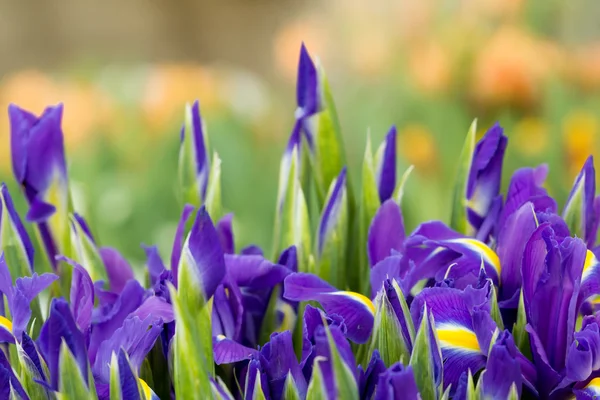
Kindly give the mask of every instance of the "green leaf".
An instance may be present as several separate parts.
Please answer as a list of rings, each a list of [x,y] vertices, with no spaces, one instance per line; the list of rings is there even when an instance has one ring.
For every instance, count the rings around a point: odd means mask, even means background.
[[[477,120],[474,120],[469,129],[459,160],[458,170],[454,188],[450,227],[459,232],[471,237],[473,233],[467,218],[467,199],[466,197],[468,181],[473,155],[475,148],[476,138]]]
[[[513,381],[513,384],[511,385],[508,397],[508,400],[518,400],[519,396],[518,394],[518,390],[516,385]]]
[[[318,256],[317,265],[317,275],[331,284],[335,287],[341,288],[346,287],[346,257],[348,238],[348,204],[347,191],[344,185],[342,189],[342,197],[337,216],[337,220],[331,222],[335,225],[326,233],[321,254],[318,254],[319,238],[319,234],[316,235],[315,247]],[[331,184],[325,204],[328,204],[331,199],[337,180],[336,178]]]
[[[313,364],[313,371],[311,379],[307,389],[307,393],[306,400],[320,400],[328,398],[320,365],[320,361],[323,360],[323,357],[316,357]]]
[[[259,336],[259,343],[263,344],[268,342],[271,334],[276,331],[277,327],[277,302],[279,298],[281,289],[280,285],[276,285],[273,289],[268,303],[267,308],[264,314]]]
[[[404,366],[410,358],[410,353],[404,339],[401,326],[387,295],[386,290],[380,290],[375,300],[376,309],[375,320],[372,334],[370,340],[368,358],[362,362],[368,363],[374,350],[378,349],[384,363],[388,367],[397,362],[401,362]],[[409,325],[412,325],[412,319],[409,318]],[[405,301],[402,295],[402,300]]]
[[[288,372],[286,379],[284,390],[284,399],[287,400],[300,400],[300,396],[294,380],[292,376],[291,372]]]
[[[467,400],[479,400],[480,397],[479,392],[475,386],[473,376],[470,370],[468,372],[467,394]]]
[[[504,326],[501,313],[499,307],[497,299],[497,290],[495,286],[490,279],[491,295],[490,293],[491,303],[491,316],[494,321],[497,325],[501,332],[504,330]]]
[[[122,390],[120,382],[120,375],[117,356],[114,352],[111,357],[110,372],[110,400],[122,400]]]
[[[362,185],[361,198],[359,206],[359,230],[358,234],[359,238],[359,243],[367,243],[368,232],[371,222],[377,211],[380,205],[380,201],[379,197],[371,145],[370,135],[368,135],[362,169]],[[359,248],[359,259],[358,268],[348,268],[349,279],[352,287],[356,287],[361,294],[366,295],[370,295],[370,280],[369,282],[370,270],[366,246],[362,245]]]
[[[436,386],[434,372],[432,362],[432,352],[439,351],[439,345],[436,343],[431,343],[431,339],[432,333],[437,342],[437,336],[431,316],[428,311],[426,304],[423,313],[423,317],[414,342],[410,362],[413,369],[417,386],[423,400],[432,400],[437,399],[437,394],[440,388]]]
[[[346,163],[339,123],[329,84],[324,71],[321,65],[317,63],[318,82],[322,91],[322,101],[323,109],[318,113],[308,118],[306,123],[314,127],[314,153],[312,158],[312,162],[317,191],[317,197],[321,209],[325,201],[325,195],[331,183],[339,173]]]
[[[260,376],[260,372],[255,375],[255,381],[254,390],[252,394],[252,400],[266,400],[261,384]]]
[[[180,147],[178,163],[178,174],[180,193],[180,198],[181,204],[191,204],[197,207],[203,204],[203,200],[201,197],[201,192],[197,175],[197,167],[194,141],[193,126],[193,118],[192,105],[187,104],[185,110],[184,136]],[[205,147],[206,151],[205,156],[208,159],[210,152],[209,153],[208,138],[203,120],[202,122],[203,128],[203,138],[205,142]]]
[[[223,216],[221,196],[221,160],[216,152],[214,152],[206,193],[205,205],[209,214],[214,221],[218,221]]]
[[[530,345],[529,336],[525,329],[527,324],[527,320],[525,308],[524,304],[523,291],[521,290],[518,309],[517,314],[517,318],[516,322],[513,327],[513,331],[512,333],[515,340],[516,345],[525,356],[529,358],[531,357],[531,352]]]
[[[336,398],[352,400],[352,399],[359,400],[358,387],[354,375],[351,369],[343,360],[335,344],[335,342],[332,336],[329,328],[325,321],[324,322],[325,329],[328,338],[328,342],[331,355],[333,374],[337,393]]]
[[[31,268],[26,250],[16,227],[12,220],[8,210],[4,196],[0,196],[2,210],[0,218],[0,228],[1,248],[3,252],[6,263],[10,272],[13,285],[17,277],[31,276]]]
[[[70,217],[71,225],[71,239],[72,247],[74,250],[72,257],[82,265],[88,272],[93,282],[100,280],[107,282],[108,280],[104,263],[96,246],[90,237],[86,234],[84,229],[75,216],[71,213]]]
[[[18,360],[20,367],[20,381],[28,394],[31,400],[47,400],[52,394],[42,385],[41,385],[35,381],[43,381],[44,379],[40,374],[35,364],[17,341],[16,346]]]
[[[97,399],[95,393],[94,382],[91,376],[91,370],[89,373],[90,375],[87,380],[90,385],[89,389],[86,383],[86,379],[82,374],[80,369],[74,356],[64,341],[63,340],[60,350],[60,356],[59,369],[60,373],[59,382],[59,398],[66,400],[93,399]]]
[[[396,202],[399,206],[402,206],[402,201],[404,196],[405,186],[408,179],[414,169],[414,165],[410,165],[404,173],[398,183],[394,191],[393,197]]]
[[[586,237],[585,227],[583,223],[582,217],[584,205],[585,175],[583,175],[573,193],[566,205],[563,213],[563,217],[572,235],[582,238]]]
[[[230,392],[226,385],[218,375],[216,378],[216,383],[211,380],[211,386],[212,390],[213,398],[217,400],[234,400],[234,398]]]
[[[172,301],[177,323],[173,344],[173,380],[176,395],[192,399],[203,399],[209,397],[212,392],[209,378],[214,376],[211,318],[212,300],[206,304],[199,284],[186,257],[182,255],[179,266],[178,277],[179,286],[177,291],[173,286],[169,286]]]
[[[273,259],[277,259],[281,251],[293,245],[296,246],[298,261],[298,267],[300,272],[314,272],[309,269],[309,260],[311,252],[310,222],[306,200],[301,185],[298,170],[298,164],[299,164],[297,148],[294,149],[289,160],[284,157],[281,163],[280,171],[278,199],[276,207],[274,235]],[[289,161],[289,165],[285,164]]]
[[[443,393],[441,399],[442,400],[449,400],[450,398],[450,392],[452,385],[450,384]]]

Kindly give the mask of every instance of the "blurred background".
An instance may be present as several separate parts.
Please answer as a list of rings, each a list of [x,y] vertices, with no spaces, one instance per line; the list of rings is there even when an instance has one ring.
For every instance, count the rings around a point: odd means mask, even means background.
[[[235,212],[234,227],[238,247],[254,243],[270,249],[279,161],[294,121],[296,67],[301,42],[320,58],[329,76],[339,115],[353,179],[357,180],[368,130],[376,146],[393,123],[398,127],[401,169],[413,163],[416,168],[407,186],[405,216],[409,230],[426,219],[448,219],[450,194],[457,158],[470,122],[477,116],[481,133],[498,120],[509,138],[504,177],[505,187],[514,168],[546,162],[551,165],[548,188],[562,206],[574,177],[590,152],[600,156],[600,3],[596,0],[412,0],[373,2],[349,1],[234,0],[225,2],[146,0],[81,0],[59,7],[50,2],[0,0],[0,115],[0,178],[8,183],[21,211],[27,209],[12,177],[6,107],[12,102],[39,114],[47,104],[65,103],[64,127],[70,175],[77,210],[87,217],[100,244],[118,247],[136,266],[145,263],[140,243],[159,245],[163,257],[168,257],[180,209],[176,193],[177,156],[185,103],[199,98],[212,148],[220,153],[223,163],[223,200],[226,210]]]

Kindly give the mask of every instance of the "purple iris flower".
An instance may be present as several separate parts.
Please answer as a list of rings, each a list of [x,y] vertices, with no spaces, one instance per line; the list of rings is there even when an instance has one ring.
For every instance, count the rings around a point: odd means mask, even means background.
[[[468,203],[467,210],[467,218],[476,238],[486,242],[501,209],[502,198],[499,193],[504,155],[508,140],[499,124],[495,123],[476,145],[471,164],[467,186],[466,198]]]
[[[566,364],[567,351],[574,339],[576,321],[579,308],[578,300],[587,249],[584,242],[579,239],[557,237],[556,233],[549,223],[543,223],[536,229],[526,245],[522,268],[523,284],[523,295],[528,325],[526,329],[530,335],[532,351],[538,374],[537,387],[541,395],[548,395],[561,380]]]
[[[294,301],[318,301],[328,314],[337,314],[343,318],[347,330],[346,335],[348,338],[356,343],[365,343],[368,339],[371,333],[374,322],[375,307],[370,299],[358,293],[338,290],[323,280],[312,274],[300,273],[296,273],[288,275],[284,282],[284,297],[289,300]]]
[[[55,266],[55,257],[59,250],[61,244],[56,241],[68,234],[69,227],[67,217],[70,205],[70,200],[62,130],[61,125],[63,110],[62,104],[47,108],[39,118],[34,115],[12,104],[8,107],[11,127],[11,146],[13,171],[16,179],[22,187],[30,206],[27,216],[27,220],[38,224],[41,237],[50,262]]]
[[[5,260],[4,254],[0,254],[0,292],[5,294],[12,321],[8,320],[6,317],[0,316],[0,341],[13,343],[16,341],[20,342],[31,316],[30,302],[35,298],[53,282],[58,279],[58,276],[48,273],[40,275],[36,273],[29,277],[20,277],[16,279],[14,287],[12,284],[12,278]]]
[[[386,367],[380,355],[379,351],[375,349],[372,354],[371,359],[365,370],[360,366],[358,367],[359,375],[359,394],[361,399],[371,399],[379,382],[379,375],[386,371]]]
[[[376,400],[390,400],[400,398],[410,400],[417,400],[421,398],[416,383],[412,368],[410,367],[405,367],[400,363],[396,363],[384,372],[380,374],[374,398]]]

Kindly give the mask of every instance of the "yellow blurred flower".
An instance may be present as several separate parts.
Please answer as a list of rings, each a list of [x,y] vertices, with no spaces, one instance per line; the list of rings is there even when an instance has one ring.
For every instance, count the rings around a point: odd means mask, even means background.
[[[410,164],[414,165],[418,171],[427,172],[433,172],[437,167],[437,152],[435,140],[427,128],[420,124],[410,124],[403,128],[399,135],[398,150],[404,159]]]
[[[521,106],[527,106],[537,103],[542,85],[546,78],[557,70],[557,50],[550,44],[537,39],[521,29],[511,26],[505,26],[497,31],[483,47],[476,58],[471,83],[471,89],[476,100],[494,105],[511,104]]]
[[[598,121],[594,115],[586,111],[574,111],[567,115],[563,122],[563,143],[565,150],[569,170],[573,176],[580,170],[588,156],[593,153],[597,149]]]
[[[517,122],[514,128],[513,137],[518,151],[527,156],[534,156],[542,154],[546,149],[549,141],[548,138],[548,127],[543,119],[536,117],[526,117]]]
[[[158,64],[151,67],[141,99],[141,106],[145,121],[154,132],[165,132],[165,127],[177,117],[183,121],[184,109],[185,104],[198,99],[203,113],[219,105],[219,78],[211,69],[197,65],[175,64]]]
[[[438,93],[444,91],[450,82],[451,78],[451,74],[450,59],[449,55],[440,44],[433,41],[425,41],[415,46],[414,45],[409,55],[409,72],[412,76],[414,82],[421,91],[432,93]]]

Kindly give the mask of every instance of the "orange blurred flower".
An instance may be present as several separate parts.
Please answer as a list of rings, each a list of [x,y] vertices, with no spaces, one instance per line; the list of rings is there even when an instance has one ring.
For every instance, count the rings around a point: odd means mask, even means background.
[[[550,44],[537,39],[524,31],[512,26],[505,26],[494,34],[478,55],[475,62],[471,85],[472,92],[477,100],[495,105],[510,104],[521,106],[528,106],[538,101],[542,84],[557,68],[557,50]]]
[[[145,121],[156,132],[164,132],[166,126],[176,118],[183,120],[185,103],[200,100],[201,111],[205,113],[207,109],[217,107],[219,103],[219,80],[216,74],[210,69],[198,65],[172,64],[159,64],[151,67],[141,99],[141,106]]]
[[[578,50],[571,59],[570,67],[570,72],[573,79],[585,89],[592,90],[600,87],[600,43],[596,43],[585,48]]]
[[[440,44],[433,41],[427,41],[413,47],[409,55],[409,72],[412,76],[415,83],[421,91],[432,93],[438,93],[445,90],[450,82],[451,78],[451,63],[449,55]]]

